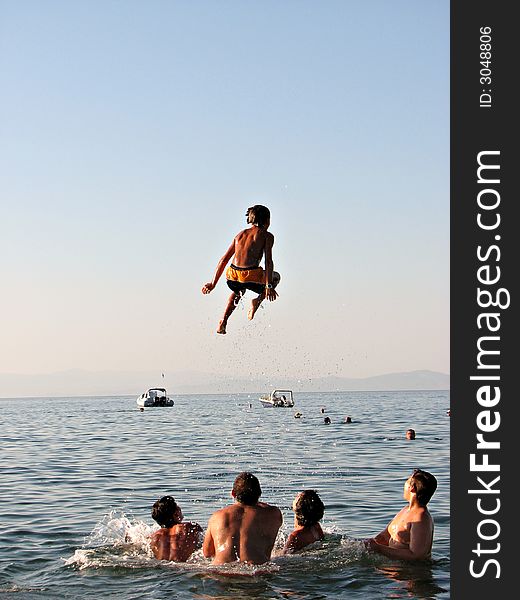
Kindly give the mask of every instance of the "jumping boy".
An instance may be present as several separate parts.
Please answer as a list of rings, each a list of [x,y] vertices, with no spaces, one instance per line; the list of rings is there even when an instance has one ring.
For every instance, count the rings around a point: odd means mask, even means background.
[[[238,233],[227,251],[217,264],[213,280],[202,287],[202,294],[208,294],[214,289],[229,261],[233,258],[232,264],[227,268],[226,275],[227,285],[233,291],[227,303],[223,317],[217,329],[217,333],[225,334],[228,319],[238,304],[241,298],[248,289],[258,294],[256,298],[252,299],[247,319],[252,320],[262,301],[266,298],[270,301],[275,301],[278,295],[275,289],[280,280],[280,275],[273,270],[272,249],[274,242],[274,236],[268,230],[270,223],[270,211],[266,206],[256,205],[247,209],[246,215],[249,228]],[[265,260],[265,270],[259,266],[263,256]]]

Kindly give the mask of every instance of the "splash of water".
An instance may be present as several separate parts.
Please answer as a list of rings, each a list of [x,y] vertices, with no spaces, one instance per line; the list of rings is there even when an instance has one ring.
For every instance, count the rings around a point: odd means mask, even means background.
[[[64,560],[66,565],[74,565],[80,569],[91,568],[123,566],[131,568],[146,566],[153,557],[148,538],[154,529],[142,521],[131,521],[122,511],[112,510],[101,518],[83,544],[82,548],[76,550],[72,556]]]
[[[273,550],[273,559],[264,565],[251,565],[239,562],[222,565],[213,565],[210,559],[205,559],[201,549],[195,551],[186,563],[175,563],[156,560],[150,547],[149,539],[154,528],[142,521],[129,519],[121,510],[112,510],[101,518],[85,541],[82,547],[76,550],[72,556],[64,560],[65,565],[74,567],[80,570],[104,568],[138,568],[163,567],[226,576],[255,576],[278,572],[290,565],[302,568],[332,569],[362,560],[366,560],[369,554],[363,541],[349,538],[332,527],[325,529],[326,536],[324,540],[311,545],[304,552],[297,555],[283,555],[283,549],[285,544],[287,532],[281,529],[278,533]]]
[[[149,547],[148,538],[154,529],[142,521],[131,521],[121,510],[112,510],[97,523],[85,542],[84,547],[91,548],[110,545],[129,544],[139,545]]]

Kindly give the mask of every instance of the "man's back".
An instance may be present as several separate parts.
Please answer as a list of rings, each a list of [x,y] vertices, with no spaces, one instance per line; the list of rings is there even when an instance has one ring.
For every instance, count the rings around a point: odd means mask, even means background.
[[[237,503],[215,512],[210,519],[204,543],[204,556],[214,556],[213,564],[221,564],[238,561],[259,564],[267,562],[270,558],[272,549],[279,529],[282,523],[282,514],[278,508],[264,503],[259,502],[254,505],[249,505]]]
[[[163,528],[152,534],[150,544],[155,557],[160,560],[164,560],[180,562],[185,562],[200,545],[200,535],[203,529],[196,523],[180,523],[168,528]]]
[[[243,267],[257,267],[262,259],[266,245],[266,241],[270,241],[272,247],[272,242],[274,238],[271,233],[260,227],[253,226],[240,232],[236,235],[234,240],[235,248],[235,252],[233,262],[236,266]]]

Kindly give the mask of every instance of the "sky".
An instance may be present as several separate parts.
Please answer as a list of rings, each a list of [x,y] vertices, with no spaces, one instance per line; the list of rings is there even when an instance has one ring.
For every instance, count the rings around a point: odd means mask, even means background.
[[[75,369],[98,371],[199,371],[244,377],[260,375],[365,377],[386,373],[422,369],[449,372],[449,2],[331,0],[317,1],[174,0],[0,1],[0,262],[2,275],[0,373],[51,373]],[[215,334],[229,293],[223,278],[208,297],[200,293],[236,233],[245,227],[245,209],[256,203],[270,207],[275,269],[281,273],[278,301],[264,304],[251,323],[246,319],[250,293],[230,319],[226,336]]]

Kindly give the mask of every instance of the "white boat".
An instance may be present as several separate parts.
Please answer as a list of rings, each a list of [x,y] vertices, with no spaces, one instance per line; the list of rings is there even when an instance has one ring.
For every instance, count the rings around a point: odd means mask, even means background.
[[[173,399],[169,398],[165,388],[150,388],[139,397],[138,397],[136,402],[139,407],[170,407],[174,405]]]
[[[289,408],[294,406],[293,392],[291,390],[287,390],[275,389],[270,394],[262,395],[259,399],[263,406],[267,408],[271,407],[282,408]]]

